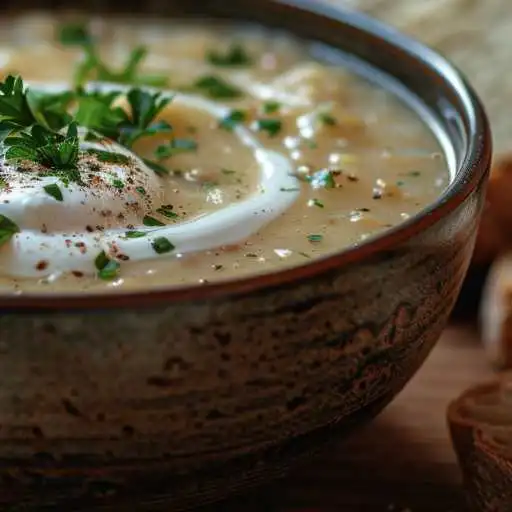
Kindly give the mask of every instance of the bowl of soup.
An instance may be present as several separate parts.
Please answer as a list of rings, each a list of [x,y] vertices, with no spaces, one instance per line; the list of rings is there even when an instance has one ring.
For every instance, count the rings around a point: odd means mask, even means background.
[[[294,461],[353,430],[379,412],[411,378],[435,344],[454,304],[469,262],[485,190],[491,147],[489,128],[480,102],[462,76],[439,55],[373,20],[323,2],[245,0],[236,2],[91,2],[79,12],[70,2],[4,2],[0,46],[0,309],[0,502],[2,506],[133,509],[134,501],[150,509],[181,510],[280,475]]]

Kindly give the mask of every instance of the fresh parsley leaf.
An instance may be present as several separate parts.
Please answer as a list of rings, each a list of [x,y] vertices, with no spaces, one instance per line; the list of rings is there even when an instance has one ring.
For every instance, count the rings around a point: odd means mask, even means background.
[[[105,251],[101,251],[95,259],[95,266],[98,271],[98,278],[105,280],[110,280],[115,278],[119,274],[120,268],[120,263],[115,260],[109,258]]]
[[[160,87],[167,85],[167,77],[163,75],[146,75],[140,72],[140,66],[147,55],[147,48],[144,46],[135,47],[130,53],[123,67],[119,70],[112,70],[101,58],[93,42],[80,44],[84,52],[84,58],[75,71],[75,85],[81,85],[92,80],[115,83],[133,84]]]
[[[197,150],[198,146],[197,142],[192,139],[173,139],[167,144],[158,146],[155,151],[155,155],[159,160],[166,159],[181,153],[192,152]]]
[[[86,153],[96,157],[96,158],[102,162],[112,163],[113,164],[126,165],[130,163],[130,158],[123,154],[119,153],[115,153],[107,151],[90,148],[92,149],[87,149]]]
[[[79,125],[94,131],[106,137],[116,139],[119,137],[119,126],[123,123],[128,123],[128,115],[121,107],[113,107],[109,102],[112,97],[99,96],[95,94],[81,93],[77,99],[78,107],[75,116],[75,120]]]
[[[26,89],[26,101],[35,121],[50,130],[58,131],[71,122],[72,118],[68,113],[67,109],[75,97],[75,94],[71,91],[65,91],[61,93],[49,93],[30,89]]]
[[[319,200],[315,198],[312,199],[308,201],[308,206],[315,206],[320,208],[324,208],[324,204]]]
[[[336,118],[330,114],[323,112],[325,113],[320,113],[318,116],[318,120],[323,124],[327,126],[334,126],[338,123],[337,122]]]
[[[247,119],[247,113],[242,110],[233,110],[219,122],[219,126],[225,130],[232,131],[237,125],[246,121]]]
[[[0,246],[1,246],[8,242],[16,233],[20,232],[19,226],[13,221],[7,217],[0,214]]]
[[[154,120],[172,100],[173,98],[162,93],[152,93],[136,88],[129,90],[127,95],[127,99],[131,109],[131,114],[129,120],[121,124],[120,131],[119,142],[130,148],[139,138],[150,135],[167,134],[172,132],[172,128],[166,121],[160,121],[153,123]]]
[[[49,184],[43,187],[43,188],[45,192],[56,200],[60,202],[64,201],[63,200],[63,195],[61,190],[57,184]]]
[[[143,219],[143,225],[148,226],[163,226],[166,224],[153,217],[146,215]]]
[[[22,78],[9,75],[4,82],[0,82],[0,121],[2,125],[2,129],[7,128],[23,128],[31,126],[35,120],[31,110],[28,105],[25,88]]]
[[[169,174],[169,170],[164,166],[160,164],[157,162],[147,159],[142,159],[143,162],[152,170],[159,176],[162,177],[166,176]]]
[[[159,237],[155,239],[154,239],[151,245],[154,250],[157,254],[162,254],[170,252],[174,250],[175,246],[165,237]]]
[[[279,102],[270,100],[270,101],[265,102],[263,105],[263,112],[266,114],[272,114],[277,112],[281,108],[281,104]]]
[[[129,231],[125,232],[125,238],[132,239],[145,237],[148,234],[146,233],[148,232],[132,230],[134,231]]]
[[[163,205],[155,211],[158,213],[168,218],[175,218],[179,217],[177,213],[173,211],[173,205],[168,204],[170,205]]]
[[[62,171],[76,170],[79,153],[79,141],[77,133],[77,125],[73,122],[68,127],[66,135],[50,131],[38,124],[34,124],[31,129],[8,137],[4,140],[4,144],[8,147],[6,154],[7,160],[15,161],[28,160],[38,163],[47,168]],[[77,181],[74,177],[70,174],[70,179]]]
[[[64,24],[57,27],[57,39],[63,46],[83,46],[92,44],[92,38],[86,25],[82,23],[78,23],[74,23]]]
[[[194,84],[193,88],[197,90],[201,93],[213,99],[234,99],[242,96],[242,91],[238,88],[219,77],[214,75],[207,75],[198,79]]]
[[[311,235],[307,235],[307,239],[312,243],[317,243],[322,241],[323,239],[323,235],[319,234],[309,234]]]
[[[309,177],[309,181],[312,187],[316,189],[321,188],[331,189],[336,187],[336,182],[334,178],[335,172],[329,169],[323,169],[316,172],[311,176]]]
[[[274,137],[281,131],[282,127],[282,121],[278,119],[260,119],[256,121],[256,129],[259,131],[263,131],[267,133],[270,137]]]
[[[225,53],[218,51],[212,50],[207,53],[206,57],[207,61],[216,66],[223,67],[229,67],[246,66],[252,64],[252,59],[244,48],[239,44],[232,44]]]

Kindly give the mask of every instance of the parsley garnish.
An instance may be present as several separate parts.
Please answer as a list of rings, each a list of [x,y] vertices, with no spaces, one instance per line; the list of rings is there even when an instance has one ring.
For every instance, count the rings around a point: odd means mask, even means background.
[[[198,79],[194,84],[193,88],[205,95],[213,99],[232,99],[240,97],[242,95],[242,91],[236,87],[230,84],[220,77],[213,75],[207,75]]]
[[[98,271],[98,278],[105,280],[110,280],[115,278],[119,274],[120,268],[120,263],[115,260],[110,259],[105,252],[106,251],[101,251],[95,259],[95,266]]]
[[[79,153],[79,142],[77,134],[77,125],[73,122],[68,127],[66,135],[50,131],[38,124],[33,125],[30,130],[23,131],[5,138],[4,143],[8,148],[6,152],[6,159],[17,162],[25,160],[33,161],[53,170],[63,173],[63,171],[76,171]],[[69,172],[63,174],[67,179],[73,181],[79,181],[80,178],[78,173]]]
[[[0,215],[0,246],[1,246],[8,242],[14,235],[20,231],[20,229],[16,223],[4,215]]]
[[[132,230],[134,231],[129,231],[125,232],[125,238],[132,239],[145,237],[147,234],[146,232],[142,231]]]
[[[92,43],[92,39],[90,34],[87,29],[86,25],[82,23],[69,23],[57,27],[57,38],[60,43],[65,46],[84,46]]]
[[[177,154],[189,152],[196,151],[198,147],[197,142],[192,139],[177,139],[175,138],[167,144],[158,146],[155,151],[155,156],[160,160],[164,159],[169,158]]]
[[[173,211],[173,205],[162,205],[161,207],[156,210],[156,212],[168,218],[177,218],[178,214]]]
[[[232,44],[225,53],[213,50],[209,51],[206,56],[207,61],[214,65],[221,67],[229,67],[246,66],[251,64],[252,60],[244,48],[239,44]]]
[[[328,169],[323,169],[316,172],[308,179],[313,188],[326,188],[328,189],[336,187],[336,183],[334,177],[335,171]]]
[[[107,151],[95,149],[92,148],[85,151],[89,154],[95,156],[99,160],[103,162],[107,162],[115,164],[124,165],[128,164],[130,162],[130,158],[126,155],[119,153],[114,153]]]
[[[228,175],[232,175],[236,173],[236,171],[231,169],[222,168],[221,171],[223,174]]]
[[[9,75],[4,82],[0,83],[0,130],[4,132],[13,128],[23,128],[31,125],[36,121],[28,104],[23,81],[21,77],[16,77]]]
[[[142,159],[144,163],[158,175],[162,177],[163,176],[165,176],[169,174],[169,170],[167,168],[160,164],[154,161],[147,159]]]
[[[85,54],[75,70],[75,85],[81,85],[92,80],[115,83],[133,84],[160,87],[167,85],[168,79],[163,75],[148,75],[140,72],[140,67],[147,54],[147,48],[143,46],[138,46],[131,51],[123,67],[119,70],[112,70],[100,57],[93,38],[85,25],[81,24],[62,25],[58,30],[57,39],[65,46],[81,48]]]
[[[335,126],[337,123],[337,119],[330,114],[326,113],[320,113],[318,116],[318,120],[323,124],[327,126]]]
[[[232,131],[237,125],[246,121],[247,117],[247,112],[240,110],[233,110],[219,122],[219,126],[225,130]]]
[[[324,204],[319,200],[315,198],[312,199],[308,201],[308,206],[315,206],[320,208],[324,208]]]
[[[165,223],[164,223],[153,217],[146,215],[143,219],[143,225],[148,226],[165,226]]]
[[[165,237],[159,237],[155,239],[154,239],[151,245],[154,250],[157,254],[162,254],[170,252],[175,249],[175,246]]]
[[[309,234],[311,235],[307,235],[307,239],[312,243],[317,243],[322,241],[323,239],[323,235],[319,234]]]
[[[281,108],[281,104],[279,102],[270,100],[272,101],[268,101],[263,104],[263,112],[266,114],[270,114],[275,113]]]
[[[50,184],[43,187],[43,188],[45,192],[56,200],[61,202],[63,201],[63,197],[62,192],[58,185],[56,184]]]
[[[256,129],[259,131],[263,131],[267,132],[270,137],[274,137],[281,131],[282,125],[282,121],[278,119],[261,119],[256,121]]]

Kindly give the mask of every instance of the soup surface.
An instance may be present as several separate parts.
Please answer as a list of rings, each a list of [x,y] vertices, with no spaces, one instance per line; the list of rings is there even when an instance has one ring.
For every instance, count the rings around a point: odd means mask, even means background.
[[[145,21],[56,18],[42,13],[2,22],[0,46],[1,85],[0,96],[1,145],[0,190],[0,288],[7,291],[105,291],[200,283],[246,276],[301,264],[355,244],[408,218],[436,199],[450,181],[447,162],[438,141],[417,114],[399,102],[394,95],[339,67],[313,59],[313,45],[262,28],[221,26],[210,22]]]

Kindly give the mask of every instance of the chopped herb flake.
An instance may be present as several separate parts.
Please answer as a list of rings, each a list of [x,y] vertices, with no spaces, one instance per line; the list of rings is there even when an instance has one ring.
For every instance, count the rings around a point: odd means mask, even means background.
[[[276,101],[268,101],[263,104],[263,112],[266,114],[272,114],[278,112],[281,107],[280,103]]]
[[[316,189],[321,188],[331,189],[336,187],[336,182],[333,176],[340,171],[333,171],[329,169],[323,169],[316,172],[311,176],[309,181],[312,187]]]
[[[237,125],[242,123],[247,120],[247,112],[240,110],[233,110],[219,122],[219,126],[225,130],[232,131]]]
[[[57,184],[50,184],[43,187],[43,188],[45,192],[56,200],[62,202],[63,200],[63,195],[61,190]]]
[[[315,206],[320,208],[324,208],[324,204],[319,200],[315,198],[312,199],[308,201],[308,206]]]
[[[300,188],[296,187],[294,188],[280,188],[280,191],[283,192],[293,192],[300,191]]]
[[[130,162],[130,158],[125,155],[120,153],[116,153],[95,149],[88,149],[86,152],[92,156],[96,156],[99,161],[122,165],[126,165]]]
[[[225,53],[213,50],[208,52],[206,56],[207,61],[214,65],[221,67],[229,67],[246,66],[251,64],[252,60],[244,48],[239,44],[234,44],[229,47]]]
[[[178,154],[196,151],[198,147],[198,145],[196,141],[192,139],[178,139],[176,138],[167,144],[158,146],[155,151],[156,158],[160,159],[164,159],[169,158]]]
[[[221,170],[222,174],[228,175],[232,175],[236,173],[236,171],[231,169],[222,168]]]
[[[120,269],[120,263],[114,260],[109,260],[107,264],[98,272],[98,277],[103,280],[109,280],[113,279],[118,276]]]
[[[322,241],[323,239],[323,235],[319,234],[308,234],[307,237],[308,241],[312,243],[318,243]]]
[[[143,224],[146,226],[163,226],[166,224],[153,217],[146,215],[143,219]]]
[[[261,131],[267,132],[270,137],[274,137],[281,131],[282,127],[282,121],[278,119],[261,119],[256,121],[256,130]]]
[[[92,38],[85,24],[81,23],[69,23],[57,27],[57,38],[60,43],[65,46],[86,46],[92,44]]]
[[[165,237],[158,237],[152,241],[152,247],[157,254],[161,254],[168,253],[174,250],[175,246]]]
[[[207,75],[197,80],[194,84],[194,88],[203,94],[213,99],[232,99],[240,97],[242,95],[242,91],[233,85],[221,78],[214,75]]]
[[[1,246],[8,242],[14,235],[20,231],[20,229],[16,223],[7,217],[0,214],[0,246]]]
[[[337,123],[337,119],[330,114],[323,112],[325,113],[320,113],[318,116],[318,120],[323,124],[327,126],[335,126]]]
[[[129,231],[125,232],[125,238],[132,239],[145,237],[147,234],[146,232],[142,231],[132,230],[134,231]]]
[[[173,205],[162,205],[161,207],[156,210],[156,212],[168,218],[177,218],[178,214],[173,211]]]

